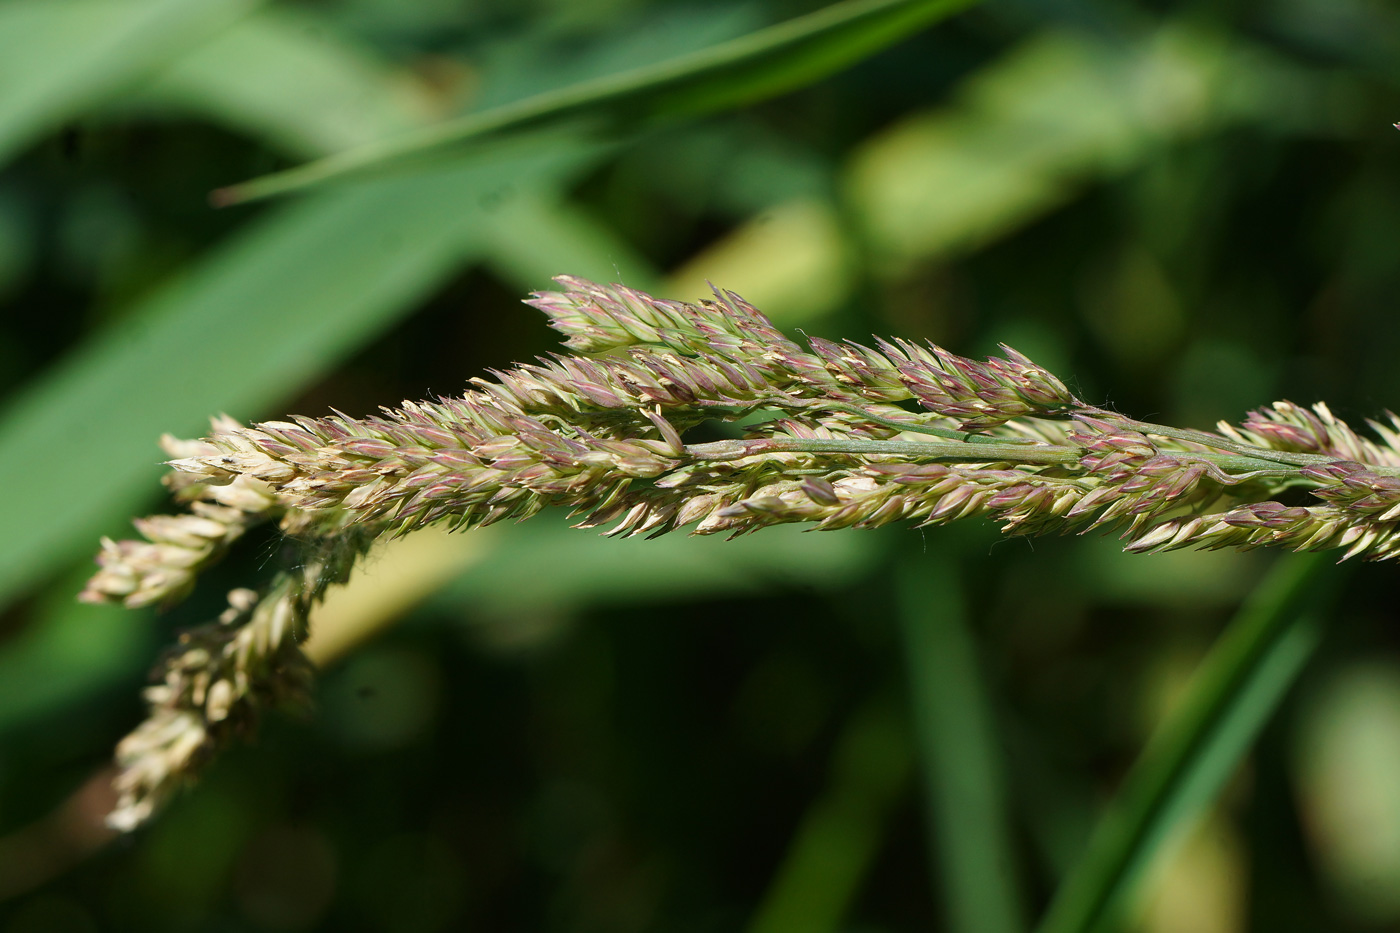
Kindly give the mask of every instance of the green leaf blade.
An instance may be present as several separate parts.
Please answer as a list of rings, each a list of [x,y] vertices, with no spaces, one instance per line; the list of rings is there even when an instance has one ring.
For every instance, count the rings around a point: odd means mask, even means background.
[[[35,2],[14,2],[0,6],[0,161],[8,158],[33,139],[127,88],[191,46],[217,34],[256,6],[257,0],[42,0]]]
[[[1327,588],[1321,585],[1325,559],[1316,553],[1282,558],[1248,600],[1202,664],[1180,709],[1157,731],[1127,777],[1119,795],[1100,822],[1086,852],[1058,890],[1037,933],[1092,933],[1109,927],[1121,905],[1167,838],[1195,817],[1214,799],[1311,655],[1319,638],[1311,610]]]
[[[154,487],[162,455],[155,442],[165,431],[203,434],[206,417],[221,410],[240,417],[254,416],[312,380],[370,336],[404,314],[467,259],[478,256],[489,228],[480,199],[507,184],[523,186],[561,177],[591,157],[590,150],[563,142],[553,147],[503,147],[490,158],[444,173],[383,180],[299,203],[249,227],[177,282],[159,292],[125,321],[76,350],[0,414],[0,455],[14,479],[0,488],[0,508],[14,527],[27,529],[0,542],[0,600],[12,597],[60,562],[89,549],[118,516],[135,508]]]
[[[791,90],[847,66],[918,29],[961,10],[976,0],[846,0],[808,15],[707,49],[641,68],[576,84],[278,173],[214,192],[215,203],[227,205],[260,199],[436,156],[468,143],[502,133],[564,122],[595,129],[602,125],[615,127],[671,116],[693,115],[751,102]]]

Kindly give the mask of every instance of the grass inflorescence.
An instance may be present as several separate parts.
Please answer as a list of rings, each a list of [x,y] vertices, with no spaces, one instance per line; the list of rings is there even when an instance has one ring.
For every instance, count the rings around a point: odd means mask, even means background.
[[[253,525],[273,520],[298,546],[299,559],[259,589],[235,589],[220,620],[184,634],[164,660],[159,682],[146,690],[151,717],[118,746],[120,803],[110,822],[126,830],[142,823],[232,737],[253,727],[261,708],[302,698],[311,670],[300,649],[309,610],[329,587],[348,579],[356,559],[375,539],[438,524],[467,528],[531,516],[550,505],[570,508],[582,528],[608,527],[608,535],[660,534],[686,526],[695,534],[744,534],[775,523],[805,523],[817,529],[868,528],[909,519],[921,526],[986,515],[1015,535],[1119,528],[1130,551],[1277,545],[1297,550],[1345,549],[1343,557],[1389,558],[1400,554],[1400,421],[1372,425],[1378,441],[1362,437],[1320,404],[1308,409],[1282,401],[1211,433],[1146,423],[1081,401],[1059,379],[1007,346],[1000,357],[975,362],[928,343],[793,341],[739,296],[722,290],[701,303],[668,302],[629,288],[560,276],[561,291],[535,293],[530,300],[565,337],[568,351],[476,379],[463,396],[415,402],[364,419],[338,414],[243,425],[221,417],[202,441],[164,440],[171,470],[166,481],[183,512],[137,520],[144,541],[105,542],[83,599],[136,606],[174,603]],[[685,434],[704,423],[744,420],[741,438],[694,443]],[[1310,491],[1313,504],[1284,504],[1279,496],[1292,488]]]

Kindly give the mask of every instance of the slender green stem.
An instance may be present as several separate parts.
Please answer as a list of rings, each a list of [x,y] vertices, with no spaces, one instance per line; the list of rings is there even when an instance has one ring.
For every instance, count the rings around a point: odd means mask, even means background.
[[[1072,448],[1047,445],[1010,447],[1006,445],[857,439],[822,439],[764,438],[745,440],[729,440],[685,446],[685,452],[696,459],[713,460],[729,460],[772,452],[844,453],[871,456],[900,456],[923,461],[955,461],[996,462],[1011,461],[1046,464],[1078,462],[1080,452]]]
[[[1259,476],[1289,476],[1294,471],[1278,469],[1282,466],[1297,468],[1335,462],[1338,458],[1334,456],[1275,450],[1237,442],[1211,433],[1139,421],[1099,409],[1084,409],[1089,413],[1142,433],[1209,447],[1226,453],[1218,454],[1207,451],[1187,451],[1189,456],[1211,462],[1231,473],[1255,472]],[[979,445],[984,448],[995,445],[1061,450],[1077,450],[1069,447],[1039,444],[1029,438],[1006,438],[884,417],[870,410],[854,405],[817,398],[806,405],[795,405],[792,398],[776,398],[762,404],[781,410],[816,409],[853,414],[869,422],[904,431],[959,441],[970,447]],[[996,458],[1026,462],[1069,462],[1061,459],[1037,459],[1017,454]],[[1367,468],[1378,474],[1400,476],[1400,469],[1369,463]]]
[[[1318,640],[1312,610],[1327,587],[1320,586],[1319,574],[1326,565],[1321,556],[1310,554],[1283,558],[1254,592],[1202,664],[1182,705],[1155,734],[1127,777],[1119,795],[1100,822],[1087,851],[1058,890],[1037,933],[1090,933],[1104,929],[1169,835],[1190,822],[1215,797],[1308,659]]]
[[[974,438],[983,443],[1021,446],[1034,445],[1037,441],[1027,438],[1010,438],[981,434],[927,424],[917,421],[907,421],[884,417],[869,409],[850,404],[832,401],[824,398],[798,399],[788,396],[778,396],[760,400],[744,406],[709,400],[698,400],[692,404],[698,408],[748,413],[765,408],[787,412],[801,412],[828,411],[852,414],[867,422],[893,428],[904,432],[921,434],[970,443]]]
[[[1211,433],[1131,420],[1115,416],[1115,420],[1120,420],[1139,432],[1208,446],[1258,460],[1264,460],[1296,466],[1305,466],[1331,462],[1338,458],[1324,455],[1274,450],[1235,442]]]
[[[870,456],[900,456],[918,461],[1009,462],[1044,464],[1066,464],[1079,462],[1084,453],[1080,448],[1045,444],[946,443],[852,438],[830,439],[762,438],[756,439],[719,441],[685,446],[685,454],[699,460],[730,460],[774,452],[839,453]],[[1286,478],[1294,474],[1276,462],[1233,455],[1190,452],[1188,457],[1214,463],[1223,470],[1244,479],[1271,477]]]
[[[1000,749],[973,635],[968,622],[953,553],[935,551],[903,558],[898,567],[899,618],[919,757],[935,883],[941,889],[952,933],[1017,933],[1024,929]]]
[[[812,406],[813,407],[855,415],[867,421],[911,433],[917,433],[970,443],[974,437],[979,443],[994,444],[1005,444],[1021,446],[1037,443],[1029,438],[1008,438],[998,437],[920,423],[887,418],[879,415],[870,410],[853,405],[822,400]]]

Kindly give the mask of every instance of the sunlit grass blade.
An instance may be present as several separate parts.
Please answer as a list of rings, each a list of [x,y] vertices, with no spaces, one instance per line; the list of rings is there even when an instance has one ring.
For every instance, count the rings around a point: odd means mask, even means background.
[[[1324,100],[1316,75],[1288,70],[1241,39],[1224,42],[1218,34],[1171,21],[1150,32],[1094,39],[1090,32],[1040,31],[973,73],[939,108],[909,115],[865,141],[855,154],[845,180],[854,222],[889,275],[931,258],[975,251],[1077,198],[1095,180],[1119,176],[1205,129],[1262,122],[1275,127],[1279,108],[1308,99]],[[1195,87],[1199,92],[1174,98],[1170,107],[1159,106],[1164,87]],[[1284,73],[1295,91],[1282,98],[1267,76]],[[1254,96],[1232,95],[1229,89],[1246,85],[1262,89]]]
[[[583,121],[598,128],[637,125],[656,118],[709,112],[759,100],[808,84],[853,63],[931,23],[970,5],[976,0],[846,0],[813,13],[712,47],[637,69],[572,85],[240,184],[215,192],[217,203],[231,204],[298,190],[332,180],[447,152],[471,141],[506,132],[564,121]]]
[[[718,593],[743,594],[762,592],[766,587],[786,584],[843,586],[869,572],[876,555],[869,541],[848,535],[809,535],[795,528],[768,528],[763,535],[724,541],[673,534],[655,538],[600,539],[595,533],[569,528],[562,512],[553,518],[541,516],[517,526],[475,530],[471,534],[491,534],[498,543],[460,578],[432,596],[432,604],[456,610],[465,605],[501,614],[561,606],[577,607],[652,599],[673,601]]]
[[[845,928],[844,921],[878,851],[892,804],[907,780],[910,763],[909,739],[898,717],[879,700],[853,714],[834,752],[828,785],[803,818],[776,875],[748,929],[749,933],[832,933]]]
[[[1106,927],[1169,836],[1185,827],[1214,799],[1309,658],[1319,639],[1314,616],[1321,598],[1331,589],[1322,572],[1327,565],[1326,557],[1312,554],[1281,558],[1227,628],[1194,677],[1181,706],[1154,735],[1097,828],[1084,855],[1060,887],[1037,933],[1090,933]]]
[[[935,551],[906,556],[898,569],[899,619],[909,683],[936,884],[948,909],[949,929],[955,933],[1012,933],[1024,929],[997,736],[953,560],[949,554]]]
[[[219,33],[257,4],[258,0],[23,0],[0,5],[0,160],[4,160],[36,136],[52,130],[100,102],[107,100],[191,46]]]
[[[571,527],[563,510],[520,524],[475,529],[466,535],[432,528],[381,544],[344,589],[332,591],[313,615],[308,652],[319,663],[336,658],[395,624],[409,608],[425,601],[433,614],[462,620],[469,626],[547,613],[570,613],[590,607],[676,602],[695,597],[718,598],[762,593],[784,585],[827,590],[842,587],[868,573],[877,555],[869,540],[849,535],[808,535],[791,528],[772,528],[763,541],[751,536],[730,541],[673,534],[655,539],[611,539]],[[548,575],[540,575],[540,566],[552,568]]]
[[[12,527],[26,530],[0,540],[0,602],[42,579],[56,564],[91,549],[99,532],[120,532],[116,522],[155,489],[161,454],[155,442],[163,432],[203,435],[211,411],[253,417],[312,380],[378,330],[396,320],[482,248],[486,196],[510,184],[518,190],[564,175],[592,156],[586,148],[561,137],[554,146],[523,151],[508,146],[457,170],[379,181],[296,204],[248,228],[113,327],[70,354],[0,414],[0,452],[11,480],[0,487],[0,507]]]
[[[492,269],[525,290],[553,287],[552,278],[564,271],[600,281],[619,282],[645,290],[656,287],[661,278],[650,262],[613,230],[579,206],[569,204],[560,192],[542,189],[517,196],[493,215],[484,261]]]

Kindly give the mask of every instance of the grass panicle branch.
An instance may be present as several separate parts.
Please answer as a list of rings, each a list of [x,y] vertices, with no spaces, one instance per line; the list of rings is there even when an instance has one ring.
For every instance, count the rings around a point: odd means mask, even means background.
[[[477,378],[463,396],[415,402],[363,419],[342,414],[242,425],[222,417],[200,441],[167,440],[170,488],[183,511],[137,521],[143,541],[105,542],[83,599],[137,605],[174,603],[253,524],[273,520],[295,545],[296,561],[259,592],[237,589],[220,621],[183,635],[148,694],[152,717],[121,744],[121,804],[112,823],[126,829],[141,823],[231,737],[252,727],[260,708],[300,696],[308,667],[299,649],[309,609],[375,539],[441,523],[465,529],[530,516],[551,505],[571,509],[581,528],[609,526],[611,535],[659,534],[687,526],[695,534],[746,534],[768,525],[795,522],[826,530],[912,521],[924,526],[986,515],[1013,535],[1120,529],[1130,552],[1277,545],[1299,551],[1343,549],[1343,557],[1389,558],[1400,554],[1400,420],[1371,424],[1378,441],[1361,437],[1320,404],[1308,409],[1282,401],[1212,433],[1144,423],[1078,400],[1061,380],[1009,347],[987,361],[970,360],[929,344],[880,340],[874,345],[791,339],[740,297],[724,290],[697,304],[662,300],[629,288],[560,277],[561,290],[537,293],[527,302],[544,312],[569,351]],[[686,439],[696,429],[721,440]]]

